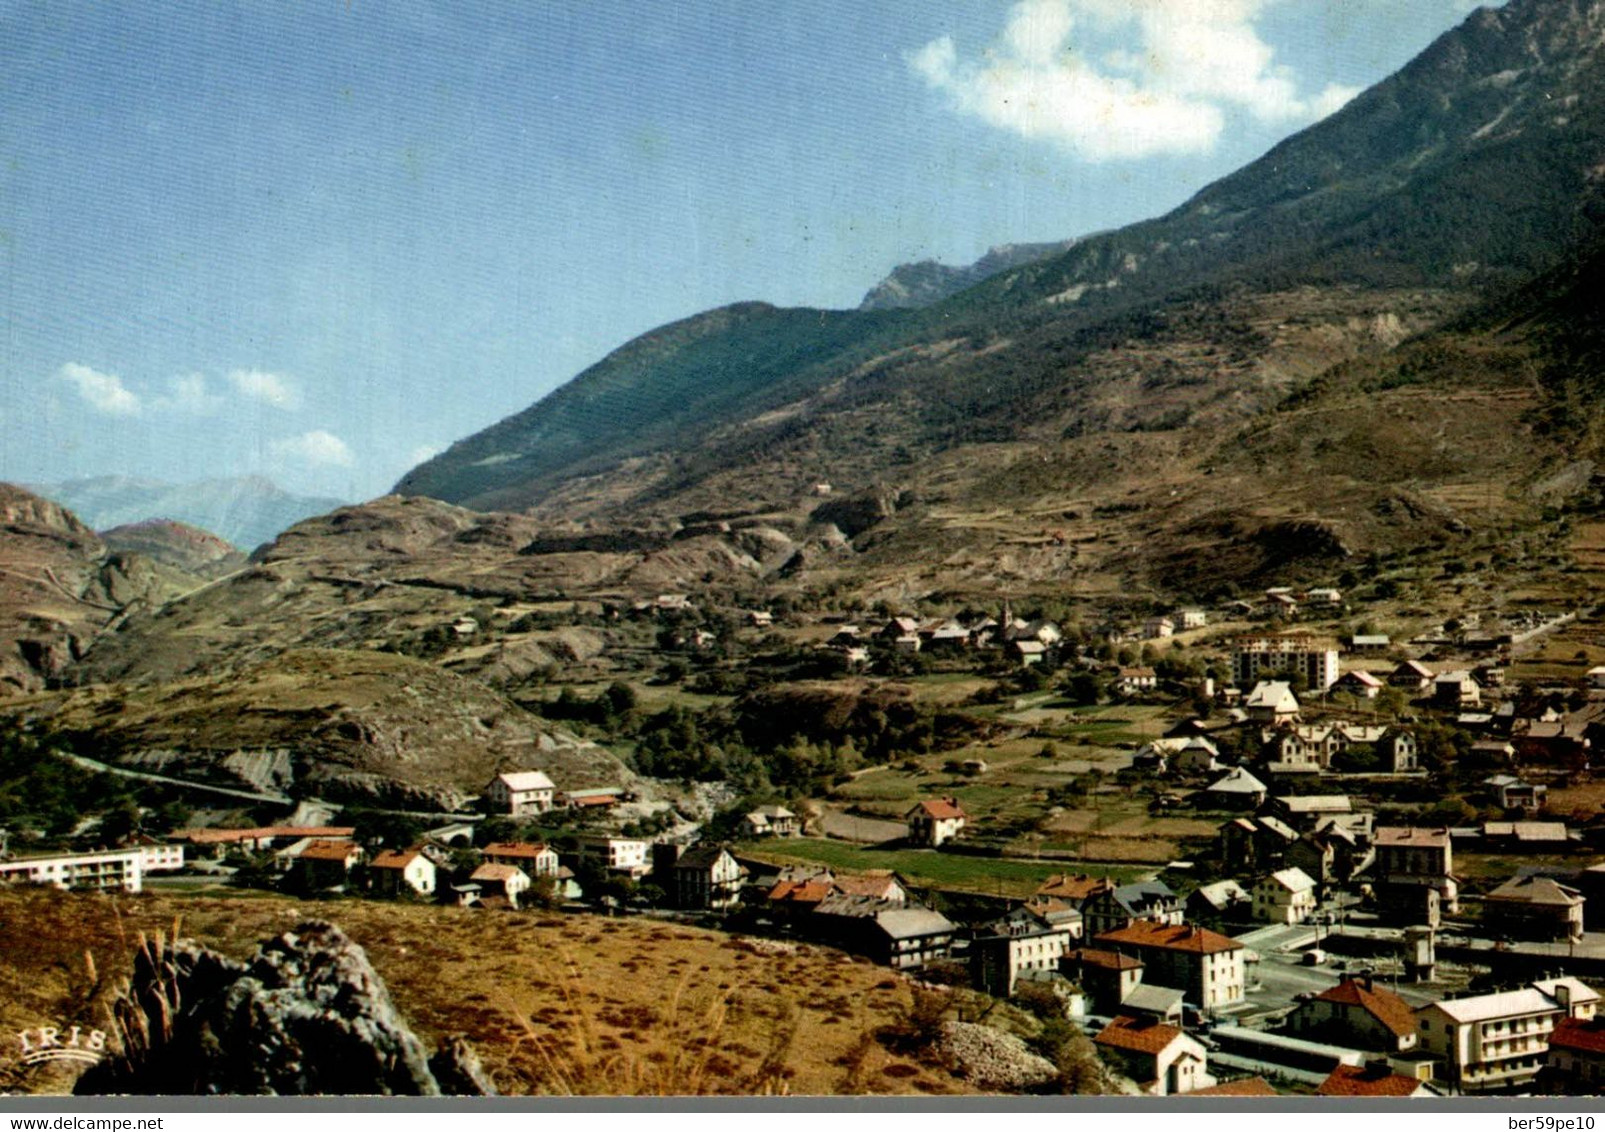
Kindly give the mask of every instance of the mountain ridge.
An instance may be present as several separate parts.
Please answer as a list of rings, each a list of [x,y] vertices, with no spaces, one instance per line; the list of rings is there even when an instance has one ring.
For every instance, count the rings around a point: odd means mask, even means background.
[[[872,312],[774,312],[785,328],[760,319],[648,355],[630,343],[553,394],[408,473],[396,490],[478,507],[551,509],[581,496],[604,503],[588,512],[628,522],[669,509],[699,475],[741,471],[739,451],[763,455],[780,443],[819,454],[798,464],[797,479],[843,480],[855,492],[953,446],[1021,441],[1043,397],[1073,400],[1087,394],[1085,362],[1148,337],[1177,311],[1213,306],[1220,322],[1245,295],[1288,293],[1304,287],[1387,296],[1434,291],[1441,318],[1553,264],[1599,223],[1605,92],[1598,65],[1605,4],[1514,0],[1504,10],[1479,9],[1397,73],[1165,216],[1075,242],[1066,252],[1002,272],[928,307],[884,312],[884,322],[854,322]],[[864,415],[897,418],[898,442],[877,445]],[[1084,433],[1108,427],[1096,414],[1061,426]],[[741,438],[724,456],[709,448],[713,436]],[[1242,390],[1218,383],[1212,396],[1242,400]],[[1247,414],[1265,406],[1253,393],[1240,407]],[[859,457],[874,446],[882,450],[877,467]]]

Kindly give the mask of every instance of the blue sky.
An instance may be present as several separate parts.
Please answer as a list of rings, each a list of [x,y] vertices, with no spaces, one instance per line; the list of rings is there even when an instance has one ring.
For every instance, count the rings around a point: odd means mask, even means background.
[[[362,0],[0,3],[0,479],[36,481],[121,472],[176,481],[260,471],[295,490],[359,498],[380,494],[420,456],[521,409],[634,335],[673,319],[744,298],[786,305],[851,306],[896,263],[925,258],[967,263],[996,243],[1068,238],[1163,212],[1400,66],[1472,7],[1463,0],[932,0],[442,3]]]

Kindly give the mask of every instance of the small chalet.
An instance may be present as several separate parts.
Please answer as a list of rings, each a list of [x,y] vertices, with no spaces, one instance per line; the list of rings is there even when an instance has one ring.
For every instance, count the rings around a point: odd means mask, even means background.
[[[749,838],[766,837],[791,837],[799,835],[801,831],[798,815],[786,808],[778,805],[764,805],[744,815],[740,823],[742,835]]]
[[[1356,669],[1345,673],[1335,682],[1334,689],[1354,696],[1358,698],[1375,699],[1386,685],[1381,679],[1364,670]]]
[[[1129,695],[1157,689],[1158,683],[1157,672],[1152,667],[1124,667],[1119,669],[1116,682],[1116,689],[1124,694]]]
[[[519,866],[506,864],[483,863],[470,876],[469,883],[480,887],[482,897],[493,895],[502,897],[510,907],[517,908],[521,897],[532,885],[531,879]]]
[[[1405,660],[1395,667],[1386,679],[1389,686],[1398,688],[1412,695],[1419,695],[1432,687],[1437,675],[1428,667],[1416,660]]]
[[[1116,1017],[1093,1039],[1099,1054],[1138,1084],[1144,1092],[1155,1096],[1178,1095],[1215,1085],[1216,1081],[1207,1071],[1207,1052],[1203,1044],[1174,1025],[1122,1015]]]
[[[1287,683],[1279,681],[1266,681],[1258,684],[1252,689],[1243,704],[1250,721],[1265,726],[1273,726],[1290,722],[1298,717],[1300,710],[1299,701]]]
[[[1469,671],[1459,670],[1438,675],[1434,682],[1433,700],[1438,706],[1451,709],[1461,709],[1479,706],[1481,702],[1481,687]]]
[[[430,897],[435,893],[437,880],[437,866],[419,848],[402,850],[386,850],[373,857],[368,866],[374,889],[378,893],[392,896],[407,893]]]
[[[1177,629],[1175,623],[1168,615],[1148,618],[1143,624],[1142,635],[1145,639],[1162,639],[1172,637]]]
[[[1254,917],[1258,920],[1272,923],[1295,924],[1305,922],[1315,911],[1317,906],[1316,885],[1312,878],[1297,867],[1289,867],[1271,874],[1257,881],[1253,890]]]
[[[1256,871],[1281,866],[1290,848],[1298,841],[1299,834],[1279,818],[1269,815],[1233,819],[1221,826],[1216,839],[1222,859],[1240,863],[1246,871]]]
[[[517,771],[499,774],[491,780],[484,791],[485,800],[498,812],[516,816],[544,813],[553,808],[556,787],[552,780],[541,771]]]
[[[1546,941],[1581,941],[1584,931],[1584,897],[1578,889],[1562,884],[1547,876],[1514,877],[1483,897],[1484,923],[1489,931],[1508,938]]]
[[[319,890],[343,886],[349,882],[352,871],[362,860],[364,854],[360,846],[351,841],[311,840],[297,856],[296,861],[302,882],[310,889]]]
[[[1238,881],[1229,879],[1202,886],[1188,896],[1185,907],[1186,918],[1191,921],[1212,923],[1216,926],[1228,919],[1245,919],[1252,903],[1252,896]]]
[[[1141,982],[1144,964],[1139,959],[1110,950],[1087,948],[1078,948],[1067,953],[1060,961],[1060,971],[1083,988],[1095,1013],[1106,1015],[1118,1014],[1120,1005]]]
[[[940,913],[919,904],[878,911],[871,922],[875,946],[872,955],[896,969],[920,968],[933,961],[949,958],[957,926]]]
[[[1265,804],[1269,791],[1269,787],[1245,768],[1235,767],[1207,788],[1206,792],[1212,805],[1224,809],[1254,810]]]
[[[905,814],[909,840],[914,843],[935,848],[955,837],[966,827],[968,820],[967,814],[954,798],[922,801]]]

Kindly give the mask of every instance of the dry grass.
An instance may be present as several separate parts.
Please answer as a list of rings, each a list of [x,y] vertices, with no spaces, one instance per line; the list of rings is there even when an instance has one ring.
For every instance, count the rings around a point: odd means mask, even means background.
[[[770,953],[764,943],[658,921],[479,911],[354,901],[316,902],[231,897],[104,896],[0,888],[0,1032],[9,1035],[26,1027],[77,1022],[107,1028],[110,986],[125,977],[141,937],[171,932],[180,913],[183,935],[244,959],[258,942],[309,918],[329,919],[365,948],[403,1013],[428,1044],[454,1033],[466,1033],[501,1089],[509,1094],[708,1094],[961,1093],[973,1090],[936,1067],[886,1074],[891,1058],[871,1036],[901,1017],[910,1001],[907,983],[885,970],[827,949],[804,947]],[[71,1082],[58,1070],[14,1072],[0,1086],[31,1092],[64,1092]]]

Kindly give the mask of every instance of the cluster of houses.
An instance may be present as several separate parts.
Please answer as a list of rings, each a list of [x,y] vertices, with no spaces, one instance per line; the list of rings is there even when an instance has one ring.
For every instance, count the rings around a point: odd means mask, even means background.
[[[905,655],[922,652],[960,654],[975,650],[1004,649],[1013,659],[1026,666],[1040,663],[1063,641],[1063,632],[1056,623],[1044,619],[1026,620],[1011,616],[1006,606],[1001,620],[984,614],[966,617],[918,619],[905,616],[894,617],[879,626],[841,625],[822,647],[840,654],[850,665],[865,664],[871,659],[871,645],[882,645]]]

